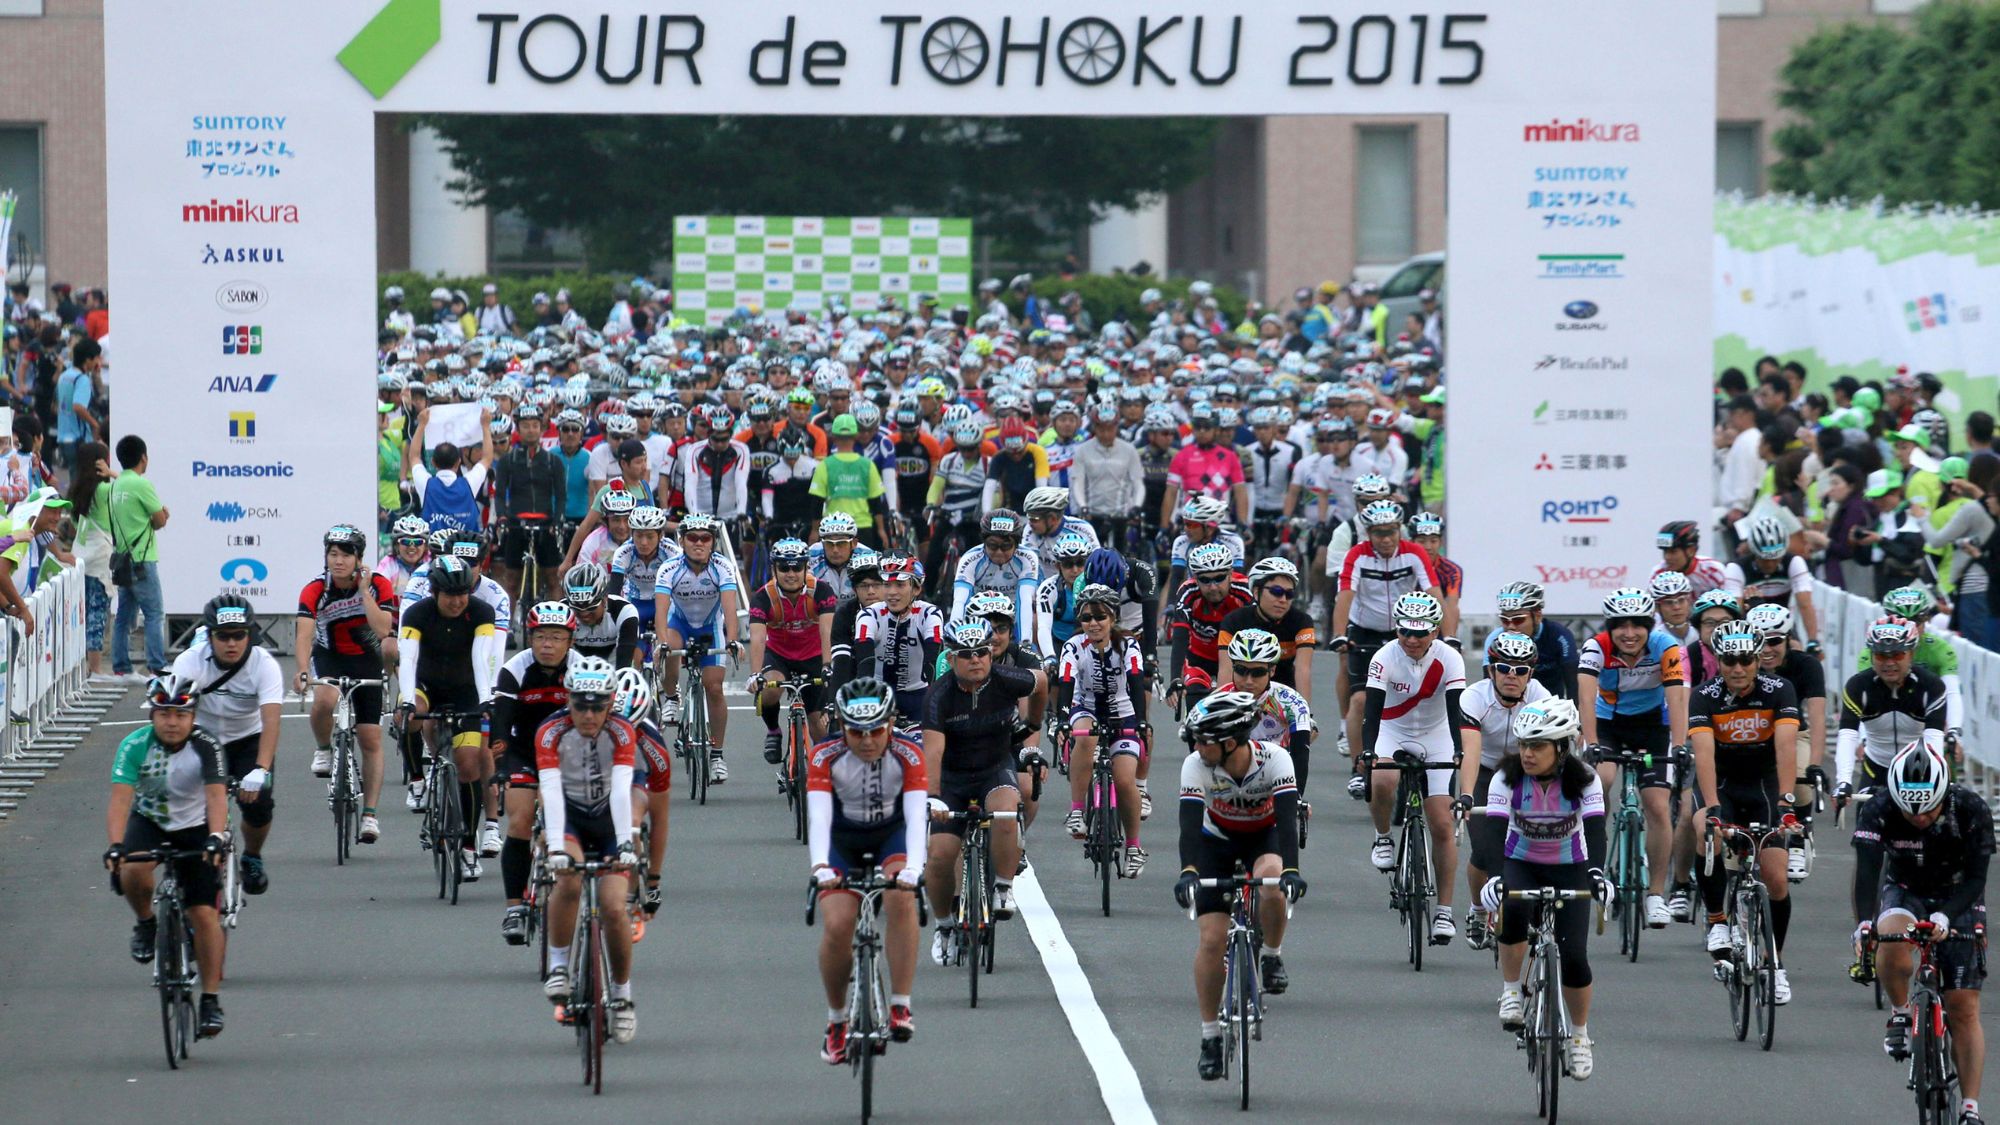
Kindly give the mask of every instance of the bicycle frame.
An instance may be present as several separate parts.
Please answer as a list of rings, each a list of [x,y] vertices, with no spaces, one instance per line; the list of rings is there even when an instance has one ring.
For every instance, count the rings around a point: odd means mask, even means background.
[[[613,861],[591,861],[573,864],[569,869],[581,876],[577,920],[572,942],[571,993],[565,1008],[566,1021],[576,1029],[584,1068],[583,1081],[593,1086],[593,1094],[601,1094],[603,1076],[602,1047],[609,1034],[607,1004],[611,972],[598,895],[598,879],[600,875],[625,872],[626,865]],[[581,975],[583,984],[580,988],[575,982]]]
[[[1947,1125],[1954,1120],[1958,1104],[1956,1064],[1953,1057],[1951,1028],[1945,1010],[1936,962],[1937,948],[1948,941],[1976,941],[1984,955],[1985,926],[1976,926],[1971,933],[1940,930],[1927,920],[1918,920],[1903,934],[1871,935],[1868,945],[1871,950],[1881,943],[1904,943],[1915,947],[1916,960],[1911,987],[1907,998],[1912,1014],[1912,1041],[1908,1064],[1908,1084],[1916,1099],[1920,1122]]]
[[[993,877],[990,846],[991,825],[997,821],[1018,821],[1019,815],[1016,811],[990,811],[975,801],[966,811],[950,813],[947,819],[964,823],[953,945],[953,965],[969,964],[969,1007],[977,1008],[979,976],[992,971],[994,954],[994,919],[992,915]]]
[[[309,680],[309,687],[329,687],[337,692],[333,717],[334,768],[329,785],[328,801],[336,826],[336,863],[342,866],[351,853],[352,845],[359,841],[362,783],[356,720],[353,708],[353,695],[358,689],[383,687],[383,679],[315,678]]]
[[[1551,1122],[1556,1121],[1561,1079],[1569,1073],[1564,1049],[1571,1027],[1562,985],[1560,952],[1555,933],[1555,918],[1563,904],[1590,898],[1590,891],[1543,888],[1506,891],[1506,899],[1535,903],[1523,973],[1524,1022],[1517,1034],[1517,1048],[1526,1051],[1529,1070],[1537,1080],[1539,1114]]]
[[[1258,961],[1262,936],[1258,916],[1259,889],[1283,885],[1280,877],[1250,877],[1239,860],[1233,876],[1197,880],[1197,887],[1222,890],[1231,900],[1230,922],[1224,945],[1224,985],[1217,1016],[1224,1029],[1224,1074],[1239,1062],[1240,1109],[1248,1110],[1250,1086],[1249,1042],[1261,1041],[1263,1006]],[[1197,918],[1196,907],[1189,908],[1189,918]],[[1285,906],[1287,917],[1291,915],[1292,905],[1288,900]]]
[[[872,1086],[874,1057],[885,1054],[892,1039],[887,992],[882,981],[883,935],[876,922],[885,892],[907,891],[916,895],[919,928],[928,924],[928,912],[921,886],[906,889],[873,865],[874,855],[860,857],[870,874],[865,881],[840,883],[835,889],[849,891],[859,898],[851,942],[852,960],[849,973],[846,1012],[849,1031],[847,1060],[850,1071],[861,1078],[862,1116],[865,1123],[872,1114]],[[812,926],[823,887],[809,880],[806,924]]]
[[[1640,799],[1639,771],[1651,767],[1651,754],[1608,750],[1598,756],[1599,763],[1615,764],[1619,769],[1619,801],[1613,812],[1607,860],[1615,892],[1610,905],[1599,909],[1599,933],[1607,913],[1618,918],[1620,927],[1620,952],[1636,963],[1645,920],[1642,915],[1648,867],[1645,845],[1645,821]]]
[[[1729,988],[1734,1032],[1738,1041],[1745,1040],[1754,1015],[1762,1049],[1770,1050],[1774,1039],[1776,1010],[1775,979],[1779,958],[1770,916],[1769,888],[1761,876],[1761,854],[1767,850],[1784,850],[1784,837],[1796,834],[1799,825],[1789,817],[1777,828],[1758,824],[1732,825],[1710,818],[1705,860],[1711,873],[1715,867],[1717,837],[1723,840],[1731,865],[1725,901],[1731,937]]]
[[[1429,944],[1432,907],[1439,891],[1434,859],[1430,854],[1431,839],[1425,805],[1428,795],[1427,775],[1431,770],[1449,771],[1454,778],[1461,764],[1456,755],[1451,762],[1431,764],[1400,749],[1390,760],[1370,757],[1369,770],[1394,770],[1399,772],[1398,804],[1403,811],[1390,890],[1391,905],[1403,920],[1407,931],[1408,957],[1414,971],[1422,972],[1423,949]]]

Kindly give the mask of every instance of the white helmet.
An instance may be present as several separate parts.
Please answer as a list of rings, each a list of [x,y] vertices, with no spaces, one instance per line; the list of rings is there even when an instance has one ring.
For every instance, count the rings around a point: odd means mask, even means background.
[[[1942,755],[1919,738],[1903,747],[1891,761],[1887,778],[1892,800],[1903,813],[1914,817],[1938,809],[1948,795],[1949,781],[1948,767]]]
[[[390,530],[394,538],[426,538],[430,533],[430,527],[422,517],[415,515],[406,515],[397,519]]]
[[[1656,600],[1692,594],[1692,586],[1684,573],[1676,570],[1663,570],[1652,576],[1649,584],[1651,593]]]
[[[1024,500],[1023,511],[1028,514],[1040,512],[1049,512],[1060,514],[1067,510],[1069,499],[1069,489],[1061,487],[1041,486],[1030,490]]]
[[[1227,512],[1227,507],[1223,501],[1214,497],[1203,495],[1197,495],[1189,499],[1182,509],[1180,518],[1185,522],[1219,524]]]
[[[1271,556],[1260,560],[1252,566],[1247,575],[1249,582],[1254,589],[1269,578],[1282,577],[1297,583],[1300,575],[1295,565],[1285,558],[1278,556]]]
[[[1613,591],[1602,600],[1603,615],[1608,619],[1633,618],[1651,618],[1656,610],[1653,597],[1647,590],[1636,587],[1622,587]]]
[[[1581,732],[1580,714],[1572,701],[1557,696],[1530,704],[1517,711],[1512,722],[1512,730],[1517,740],[1524,742],[1535,741],[1563,742],[1575,739]]]
[[[599,503],[604,515],[631,514],[638,506],[634,496],[620,488],[607,488],[600,495]]]
[[[622,717],[635,722],[644,716],[651,706],[652,692],[644,673],[634,667],[625,667],[617,670],[613,678],[613,707],[615,712]]]
[[[1359,513],[1363,525],[1367,527],[1394,526],[1400,529],[1403,522],[1403,511],[1401,506],[1390,500],[1378,500],[1363,507]]]
[[[1221,544],[1212,542],[1196,546],[1188,554],[1187,567],[1190,574],[1196,575],[1231,571],[1234,567],[1234,559],[1229,549]]]
[[[666,525],[667,519],[665,511],[654,505],[644,505],[633,508],[629,524],[631,531],[663,531]]]
[[[1391,617],[1400,628],[1412,629],[1423,628],[1434,631],[1440,626],[1444,616],[1443,607],[1436,598],[1425,592],[1413,591],[1399,596],[1393,605]]]
[[[1232,664],[1258,664],[1275,665],[1280,659],[1282,654],[1280,644],[1276,636],[1267,630],[1251,628],[1235,633],[1228,647],[1228,656]]]
[[[615,669],[610,661],[600,657],[578,656],[571,659],[564,678],[564,688],[571,696],[611,696],[614,690]]]
[[[1357,504],[1363,504],[1367,501],[1387,499],[1393,492],[1393,487],[1386,477],[1379,474],[1369,473],[1356,479],[1352,487]]]
[[[1762,637],[1789,637],[1793,630],[1793,615],[1787,606],[1771,603],[1764,603],[1751,607],[1746,613],[1744,622]]]

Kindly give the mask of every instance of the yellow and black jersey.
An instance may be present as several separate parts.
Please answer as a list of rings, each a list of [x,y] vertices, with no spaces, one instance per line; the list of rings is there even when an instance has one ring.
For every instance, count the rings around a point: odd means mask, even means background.
[[[1746,694],[1733,695],[1720,675],[1701,684],[1691,695],[1688,723],[1690,732],[1706,729],[1714,737],[1717,781],[1760,779],[1775,768],[1775,739],[1782,728],[1798,729],[1801,717],[1797,694],[1790,682],[1779,676],[1760,672]]]

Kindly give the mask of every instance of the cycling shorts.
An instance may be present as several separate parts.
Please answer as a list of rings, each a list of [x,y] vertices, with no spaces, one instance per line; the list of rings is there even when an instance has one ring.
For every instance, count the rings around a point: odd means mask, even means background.
[[[1350,695],[1364,691],[1367,685],[1369,666],[1373,656],[1383,645],[1392,642],[1395,638],[1393,634],[1350,625],[1346,635],[1349,642],[1345,655],[1347,678],[1347,690]]]
[[[608,809],[588,814],[574,804],[566,804],[564,829],[565,839],[575,841],[580,845],[585,861],[615,859],[618,852],[617,837],[612,817]]]
[[[1974,940],[1949,940],[1938,946],[1936,956],[1941,991],[1963,990],[1981,991],[1986,973],[1984,949]],[[1945,903],[1943,899],[1918,894],[1895,882],[1885,882],[1881,890],[1880,909],[1882,919],[1893,913],[1906,915],[1916,920],[1924,920]],[[1985,907],[1981,902],[1950,919],[1952,929],[1967,933],[1985,922]]]
[[[1639,788],[1672,788],[1674,775],[1668,729],[1665,725],[1651,719],[1599,719],[1599,740],[1601,744],[1628,753],[1651,753],[1652,763],[1640,771]]]
[[[1776,826],[1787,811],[1780,806],[1779,784],[1775,775],[1756,779],[1718,779],[1718,792],[1713,803],[1718,809],[1717,815],[1726,824]],[[1781,841],[1773,840],[1773,846],[1784,847]]]
[[[1254,874],[1258,862],[1264,855],[1279,855],[1277,829],[1275,825],[1240,833],[1225,830],[1220,837],[1203,830],[1198,838],[1195,860],[1195,872],[1199,878],[1223,878],[1235,873],[1236,864],[1240,862],[1246,871]],[[1216,888],[1198,888],[1196,892],[1196,914],[1228,913],[1231,907],[1223,892]]]
[[[722,667],[726,655],[725,640],[721,609],[717,612],[706,626],[695,626],[684,617],[676,605],[670,610],[664,631],[672,631],[682,639],[682,648],[688,639],[706,634],[710,641],[710,650],[702,659],[699,666],[703,668]]]
[[[1378,762],[1390,762],[1399,749],[1409,748],[1413,750],[1421,747],[1423,760],[1429,763],[1440,764],[1453,762],[1455,756],[1449,731],[1441,728],[1425,736],[1414,736],[1397,731],[1391,724],[1383,723],[1378,733],[1374,752]],[[1426,771],[1426,796],[1431,797],[1447,797],[1452,795],[1456,777],[1456,770],[1432,769]]]
[[[471,684],[428,687],[419,682],[414,702],[419,713],[435,710],[465,713],[475,711],[479,706],[476,690]],[[450,719],[448,725],[453,732],[450,741],[453,748],[460,749],[480,746],[482,739],[479,722],[474,715]]]
[[[496,561],[503,566],[517,568],[526,555],[532,538],[535,561],[538,567],[545,571],[552,571],[560,566],[564,554],[562,538],[541,523],[531,524],[509,521],[503,526],[496,549]]]
[[[382,658],[375,654],[341,655],[322,648],[314,648],[310,659],[311,671],[316,678],[383,679],[385,675]],[[359,687],[350,696],[356,726],[378,726],[383,712],[383,687]],[[334,690],[314,688],[314,692]]]
[[[1105,737],[1109,742],[1111,756],[1128,756],[1137,759],[1142,758],[1144,749],[1138,733],[1139,721],[1135,715],[1122,718],[1113,718],[1103,721]],[[1098,721],[1086,710],[1080,709],[1073,713],[1070,720],[1072,737],[1090,737]]]
[[[823,667],[819,659],[790,660],[766,649],[764,656],[763,671],[776,672],[780,678],[803,677],[809,680],[822,678]],[[823,684],[807,682],[802,689],[801,694],[804,705],[809,715],[820,711],[823,705],[825,690]],[[778,699],[778,689],[774,686],[768,689]]]
[[[239,790],[237,796],[245,825],[251,827],[262,827],[270,824],[273,818],[275,770],[271,770],[263,788],[253,799],[246,799],[246,794]],[[257,758],[261,734],[251,734],[222,745],[230,776],[239,780],[257,766]],[[356,769],[360,766],[357,747]]]
[[[1482,765],[1479,769],[1473,794],[1473,811],[1468,818],[1467,830],[1470,844],[1470,864],[1491,875],[1497,873],[1504,855],[1504,838],[1509,822],[1507,818],[1484,815],[1490,784],[1496,770]]]
[[[1014,764],[1010,761],[989,769],[969,772],[947,770],[943,773],[939,796],[949,809],[955,812],[964,812],[975,800],[990,808],[989,794],[1002,789],[1019,792]],[[963,837],[965,825],[963,821],[933,822],[932,833]]]
[[[148,818],[135,812],[128,817],[123,840],[127,852],[151,851],[162,847],[185,850],[199,850],[205,847],[208,835],[206,824],[169,831]],[[215,907],[219,890],[219,871],[202,856],[176,861],[175,868],[183,904],[188,907]]]
[[[864,879],[874,867],[907,860],[905,822],[898,816],[875,825],[863,826],[836,823],[832,826],[828,859],[829,865],[847,879]],[[838,890],[823,893],[846,893]]]

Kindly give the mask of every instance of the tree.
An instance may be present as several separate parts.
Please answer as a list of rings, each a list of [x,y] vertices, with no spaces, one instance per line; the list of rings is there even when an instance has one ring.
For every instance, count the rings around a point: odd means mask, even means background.
[[[1183,186],[1208,170],[1216,121],[1187,119],[568,116],[428,115],[418,120],[441,133],[469,198],[502,209],[517,209],[537,224],[580,229],[593,270],[644,270],[671,253],[671,221],[676,214],[927,214],[972,217],[977,232],[1017,246],[1038,247],[1067,238],[1098,215]]]
[[[1888,203],[1919,202],[2000,205],[2000,52],[2000,4],[1962,0],[1938,0],[1922,9],[1907,30],[1886,24],[1843,24],[1824,30],[1799,44],[1783,69],[1779,105],[1796,112],[1800,120],[1779,130],[1773,140],[1782,157],[1771,169],[1772,186],[1778,190],[1860,200],[1882,196]]]

